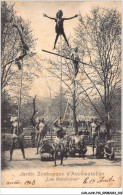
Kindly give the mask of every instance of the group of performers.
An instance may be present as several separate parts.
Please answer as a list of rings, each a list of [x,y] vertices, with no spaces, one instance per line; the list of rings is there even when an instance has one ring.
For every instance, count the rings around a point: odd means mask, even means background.
[[[107,140],[106,131],[104,123],[99,123],[99,121],[97,120],[93,120],[92,118],[92,121],[90,125],[90,130],[92,141],[92,148],[93,154],[94,156],[94,151],[96,147],[96,156],[99,157],[103,157],[104,155],[105,154],[107,158],[112,159],[114,159],[114,151],[113,142],[110,138],[110,140]]]
[[[12,156],[14,148],[15,148],[16,142],[20,143],[19,144],[19,146],[22,152],[23,158],[24,159],[26,160],[24,149],[24,135],[25,135],[23,131],[23,124],[20,120],[19,122],[17,116],[12,122],[12,129],[11,127],[12,133],[12,138],[10,150],[10,161],[12,160]],[[40,146],[40,141],[44,140],[42,139],[46,136],[47,130],[43,127],[45,127],[45,124],[44,119],[39,119],[35,127],[35,134],[37,138],[37,153],[35,154],[38,154],[38,150]],[[114,148],[112,144],[112,140],[108,140],[105,145],[99,140],[98,139],[99,143],[98,150],[95,152],[99,152],[101,154],[102,149],[104,149],[104,151],[103,151],[107,158],[112,160],[113,158],[114,160]],[[92,144],[93,156],[94,154],[94,147],[96,135],[99,138],[97,130],[96,131],[97,127],[96,122],[92,121],[91,126],[91,132]],[[64,129],[61,127],[58,128],[56,139],[55,138],[54,142],[60,143],[64,138],[66,134]],[[75,140],[76,143],[76,140],[81,140],[81,135],[72,136],[76,139]],[[86,146],[86,141],[84,141],[84,142]],[[73,142],[74,144],[72,145],[76,144]],[[80,139],[79,138],[80,136]]]
[[[66,20],[68,20],[78,17],[78,15],[76,15],[72,17],[67,18],[63,18],[63,14],[62,10],[59,10],[56,14],[56,18],[50,17],[45,14],[44,13],[44,17],[46,17],[55,21],[56,23],[55,29],[56,33],[56,38],[54,43],[54,47],[53,49],[57,48],[56,47],[56,44],[59,37],[61,35],[63,36],[69,48],[69,44],[64,31],[63,22]],[[15,59],[15,63],[18,67],[18,68],[20,71],[22,67],[21,63],[21,59],[22,61],[25,56],[26,56],[28,51],[29,51],[29,48],[26,43],[24,39],[24,28],[21,24],[20,27],[16,24],[13,24],[13,27],[16,28],[19,34],[21,43],[21,54],[17,57]],[[76,47],[72,53],[71,56],[71,60],[73,61],[74,67],[74,73],[75,77],[77,76],[79,67],[78,65],[79,61],[78,48]]]
[[[22,123],[16,119],[17,120],[13,121],[12,128],[12,142],[10,152],[10,160],[12,160],[13,149],[14,149],[16,141],[18,141],[23,155],[23,158],[26,159],[24,151],[23,138],[24,138],[23,127]],[[46,17],[55,21],[56,23],[55,30],[56,34],[56,38],[54,44],[54,49],[56,48],[56,44],[59,37],[61,35],[63,36],[66,42],[68,47],[69,47],[69,44],[64,31],[64,27],[63,24],[65,20],[69,20],[78,17],[78,15],[76,15],[72,17],[67,18],[63,18],[63,12],[64,11],[60,10],[56,13],[56,18],[50,17],[45,14],[44,13],[44,17]],[[21,42],[21,48],[22,52],[20,56],[15,59],[15,63],[18,66],[19,70],[23,67],[21,67],[21,62],[20,62],[27,54],[27,50],[28,52],[29,48],[25,42],[23,37],[24,29],[22,25],[21,24],[19,29],[19,26],[17,24],[13,24],[13,27],[16,28],[19,34]],[[74,68],[74,76],[76,77],[78,73],[79,69],[79,63],[80,61],[78,51],[78,49],[77,46],[71,54],[70,58],[73,62]],[[39,142],[40,144],[41,136],[42,136],[40,130],[41,129],[43,129],[45,125],[43,120],[39,120],[36,126],[35,127],[37,134],[37,140],[38,144],[37,149],[37,153],[38,155]],[[105,153],[108,158],[114,158],[114,153],[111,146],[111,142],[109,141],[106,146],[105,149]],[[96,134],[96,125],[93,120],[91,124],[91,131],[93,144],[93,155],[94,153],[94,145]],[[57,137],[61,137],[60,133],[62,132],[63,135],[63,130],[61,126],[60,129],[58,132],[57,133]],[[44,132],[45,134],[45,131]]]
[[[12,121],[11,129],[12,137],[11,141],[10,154],[10,162],[12,159],[13,151],[16,146],[17,141],[18,143],[20,148],[22,152],[23,158],[25,161],[26,159],[24,149],[24,139],[25,133],[23,131],[23,125],[22,121],[19,120],[18,117],[15,117]],[[36,121],[36,125],[34,129],[35,134],[37,138],[37,153],[35,154],[38,154],[38,151],[40,142],[44,137],[45,136],[47,131],[46,126],[46,125],[43,118],[41,119],[37,118],[35,118],[39,120]]]

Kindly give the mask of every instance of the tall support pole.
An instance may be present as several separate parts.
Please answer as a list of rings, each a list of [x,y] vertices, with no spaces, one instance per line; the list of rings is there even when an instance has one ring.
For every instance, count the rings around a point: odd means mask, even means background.
[[[50,111],[51,121],[51,125],[52,123],[52,99],[51,88],[49,86],[50,94]],[[51,128],[51,140],[52,138],[52,126]]]
[[[74,123],[75,133],[78,134],[78,127],[76,115],[76,82],[74,77],[73,86],[73,115]]]
[[[60,34],[60,41],[61,49],[60,47],[61,51],[60,50],[61,57],[61,75],[60,88],[60,125],[61,127],[62,117],[62,37]]]
[[[20,88],[18,102],[18,130],[19,128],[20,117],[21,107],[22,96],[22,92],[23,78],[23,61],[22,59],[21,73],[20,84]],[[18,133],[18,132],[17,131],[17,133]]]

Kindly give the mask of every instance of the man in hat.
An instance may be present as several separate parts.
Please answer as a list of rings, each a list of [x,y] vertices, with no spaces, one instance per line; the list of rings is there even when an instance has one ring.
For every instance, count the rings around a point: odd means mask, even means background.
[[[17,117],[13,119],[12,124],[12,129],[11,127],[12,133],[12,139],[10,151],[10,160],[11,162],[12,158],[13,151],[15,147],[16,142],[18,141],[19,145],[20,148],[22,152],[23,158],[24,159],[26,160],[24,149],[23,140],[24,135],[23,130],[23,123],[17,120],[19,119]]]

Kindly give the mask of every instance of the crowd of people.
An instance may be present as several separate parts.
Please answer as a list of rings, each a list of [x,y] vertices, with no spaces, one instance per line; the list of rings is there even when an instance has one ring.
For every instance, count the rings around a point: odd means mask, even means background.
[[[95,147],[97,151],[100,149],[99,154],[103,148],[105,150],[103,151],[105,155],[108,159],[113,159],[114,157],[114,151],[113,144],[112,140],[106,140],[106,130],[104,123],[101,123],[97,120],[92,119],[92,120],[89,126],[89,130],[86,125],[86,129],[83,131],[79,131],[78,135],[75,136],[81,137],[82,135],[88,136],[92,141],[92,150],[93,154],[91,155],[95,155],[94,153]],[[20,120],[19,122],[17,116],[12,122],[12,128],[11,126],[12,134],[11,144],[10,151],[10,161],[12,160],[12,156],[14,148],[15,148],[16,142],[18,142],[21,150],[22,151],[23,159],[27,160],[26,159],[24,149],[24,145],[23,143],[24,139],[23,124]],[[35,147],[35,139],[36,137],[37,147],[37,155],[41,140],[44,138],[47,132],[45,124],[44,118],[41,119],[38,119],[35,127],[33,132],[31,133],[32,143],[32,147]],[[60,143],[66,134],[65,129],[64,131],[63,127],[60,127],[57,132],[56,140],[53,140]],[[84,141],[85,145],[87,145],[86,141]],[[84,140],[84,136],[83,137]],[[98,150],[97,149],[98,146]],[[102,147],[103,146],[105,147]]]

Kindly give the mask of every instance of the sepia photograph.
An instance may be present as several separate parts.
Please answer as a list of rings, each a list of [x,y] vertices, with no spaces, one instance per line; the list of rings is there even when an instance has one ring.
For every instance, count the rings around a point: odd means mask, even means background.
[[[122,5],[120,1],[15,1],[1,1],[1,187],[4,188],[120,188],[122,181],[122,171],[121,140],[122,136],[121,119],[121,54]]]

